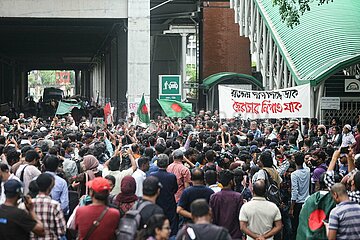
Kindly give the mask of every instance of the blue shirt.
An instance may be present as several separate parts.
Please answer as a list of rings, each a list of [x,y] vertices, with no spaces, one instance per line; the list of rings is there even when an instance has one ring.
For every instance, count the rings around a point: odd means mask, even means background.
[[[291,200],[296,202],[297,203],[304,203],[306,199],[309,195],[310,172],[310,168],[301,168],[303,169],[298,169],[291,174]]]
[[[51,195],[50,193],[52,199],[59,202],[62,210],[63,210],[64,214],[67,215],[69,210],[69,204],[68,189],[67,182],[62,178],[58,176],[53,172],[46,171],[46,173],[50,174],[55,177],[55,184],[51,191]]]
[[[158,197],[156,201],[156,204],[160,206],[163,210],[167,218],[169,219],[171,227],[171,235],[176,235],[176,234],[178,230],[178,224],[176,211],[177,205],[175,199],[175,193],[177,192],[178,188],[177,180],[176,176],[172,173],[167,172],[165,169],[159,169],[158,171],[151,173],[152,176],[156,176],[159,180],[160,182],[163,186]]]

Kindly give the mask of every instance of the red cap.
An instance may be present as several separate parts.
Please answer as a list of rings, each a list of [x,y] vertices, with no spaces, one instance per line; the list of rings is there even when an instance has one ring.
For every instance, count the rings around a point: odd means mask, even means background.
[[[97,177],[87,183],[86,185],[94,191],[98,193],[105,191],[109,191],[111,188],[109,183],[107,179],[101,177]]]

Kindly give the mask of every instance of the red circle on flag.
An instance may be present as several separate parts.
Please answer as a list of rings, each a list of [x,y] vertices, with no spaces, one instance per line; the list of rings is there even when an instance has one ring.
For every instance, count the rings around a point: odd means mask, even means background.
[[[320,229],[323,225],[323,220],[327,219],[326,218],[326,215],[324,211],[325,210],[319,209],[315,210],[309,215],[309,221],[308,223],[310,230],[314,231]]]
[[[182,111],[182,107],[178,104],[177,103],[173,103],[171,106],[171,109],[175,111],[176,112],[181,112]]]
[[[142,114],[148,114],[148,109],[146,105],[144,104],[141,109]]]

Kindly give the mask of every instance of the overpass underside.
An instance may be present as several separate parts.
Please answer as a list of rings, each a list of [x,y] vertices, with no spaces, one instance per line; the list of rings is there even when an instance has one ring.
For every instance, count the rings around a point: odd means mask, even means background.
[[[15,108],[20,109],[28,95],[28,73],[32,70],[75,70],[75,85],[76,93],[100,104],[110,101],[115,108],[116,119],[127,113],[129,104],[133,102],[143,93],[148,100],[150,93],[150,0],[121,0],[117,1],[107,0],[68,0],[60,1],[54,0],[20,1],[4,0],[0,2],[0,103],[6,103],[11,102]]]
[[[32,70],[75,70],[76,76],[76,93],[90,98],[99,95],[100,102],[106,100],[103,96],[126,103],[125,95],[127,83],[127,19],[79,19],[5,18],[0,21],[0,30],[1,34],[0,43],[0,102],[5,103],[11,101],[17,106],[21,106],[27,93],[27,80],[28,72]]]

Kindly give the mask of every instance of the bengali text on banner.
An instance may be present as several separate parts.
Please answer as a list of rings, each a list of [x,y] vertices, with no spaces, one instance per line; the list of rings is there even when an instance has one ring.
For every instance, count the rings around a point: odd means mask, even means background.
[[[270,91],[252,91],[239,89],[222,85],[219,85],[219,109],[221,118],[231,118],[239,116],[245,119],[283,118],[301,118],[310,117],[310,84],[306,84],[295,87]]]

